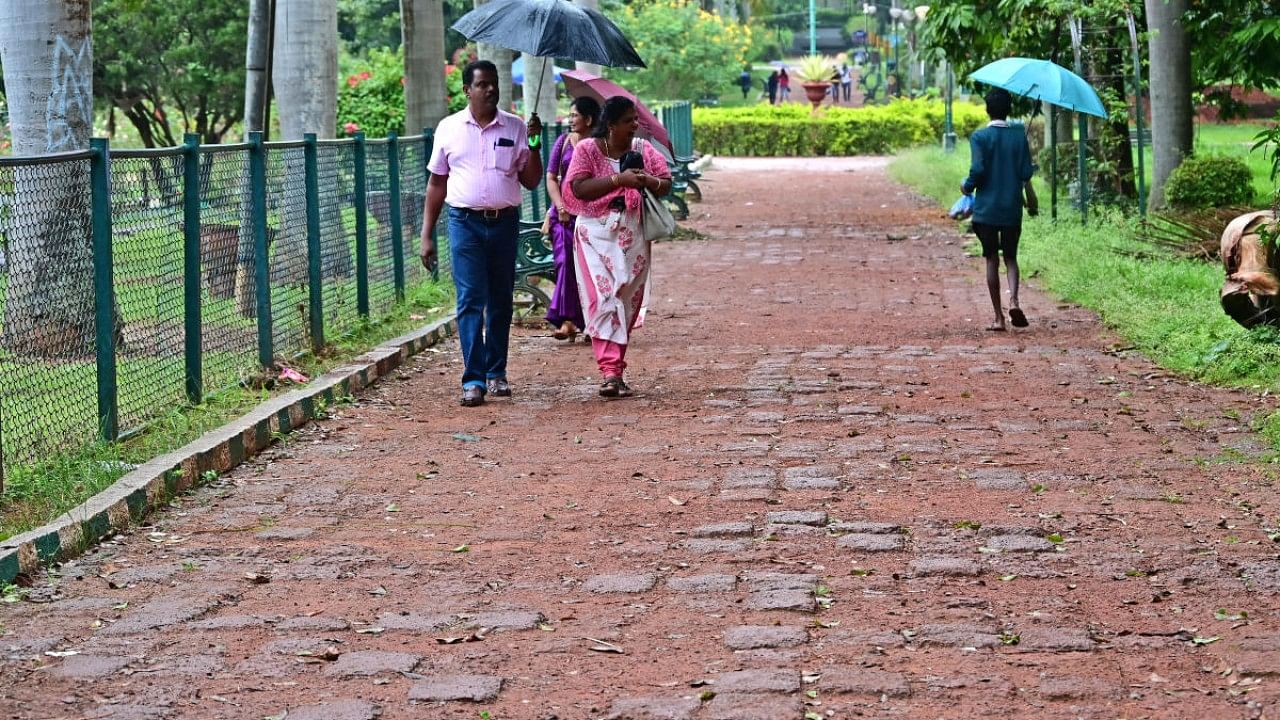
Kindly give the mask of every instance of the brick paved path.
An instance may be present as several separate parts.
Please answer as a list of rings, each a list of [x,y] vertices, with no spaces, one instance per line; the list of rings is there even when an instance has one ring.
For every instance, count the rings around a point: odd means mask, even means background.
[[[729,161],[708,176],[696,226],[711,238],[660,246],[650,318],[632,351],[637,399],[598,401],[589,352],[527,329],[517,337],[511,372],[517,398],[466,411],[456,406],[457,347],[426,353],[399,375],[217,483],[184,498],[151,526],[120,538],[34,586],[27,601],[0,606],[0,708],[14,718],[476,718],[669,718],[775,720],[810,717],[1276,718],[1280,667],[1279,564],[1268,531],[1280,517],[1262,442],[1247,432],[1247,418],[1268,406],[1252,396],[1188,385],[1122,350],[1089,313],[1028,292],[1029,333],[983,334],[985,291],[951,228],[886,179],[877,160]]]

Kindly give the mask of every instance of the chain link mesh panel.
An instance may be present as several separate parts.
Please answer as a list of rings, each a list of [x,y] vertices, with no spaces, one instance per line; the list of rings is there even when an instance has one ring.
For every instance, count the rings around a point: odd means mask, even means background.
[[[113,265],[117,308],[121,332],[117,340],[118,401],[120,430],[135,429],[184,397],[183,258],[183,152],[173,150],[162,155],[113,153],[110,167]]]
[[[83,446],[98,434],[96,395],[94,271],[92,257],[90,163],[86,156],[75,159],[42,159],[33,164],[10,160],[0,165],[0,243],[4,254],[0,266],[0,330],[0,438],[6,464],[34,464],[58,450]]]
[[[269,143],[266,147],[267,159],[267,226],[274,236],[269,255],[274,352],[277,358],[288,358],[309,350],[307,229],[304,150],[300,144],[283,147]]]
[[[318,189],[319,193],[323,290],[322,294],[327,338],[331,340],[354,327],[359,320],[357,304],[356,247],[354,145],[348,141],[341,144],[321,143],[317,150]]]
[[[201,232],[202,333],[204,384],[205,391],[215,391],[232,386],[257,369],[253,245],[248,156],[247,150],[232,148],[201,148],[201,187],[202,191]]]
[[[394,270],[394,256],[392,243],[388,149],[389,143],[384,140],[367,142],[367,160],[369,281],[370,318],[376,320],[385,317],[395,305]]]
[[[411,287],[430,277],[420,259],[420,239],[424,215],[424,202],[427,178],[426,165],[429,159],[427,155],[423,137],[415,136],[400,140],[401,210],[404,244],[403,249],[406,287]]]

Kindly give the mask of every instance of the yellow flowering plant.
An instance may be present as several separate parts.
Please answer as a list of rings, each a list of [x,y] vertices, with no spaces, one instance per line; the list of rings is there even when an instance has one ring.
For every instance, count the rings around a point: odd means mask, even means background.
[[[709,95],[718,95],[732,88],[748,59],[752,44],[751,31],[744,25],[703,10],[698,4],[679,0],[641,0],[621,7],[610,16],[636,48],[649,67],[635,70],[609,69],[609,77],[645,99],[693,99]]]

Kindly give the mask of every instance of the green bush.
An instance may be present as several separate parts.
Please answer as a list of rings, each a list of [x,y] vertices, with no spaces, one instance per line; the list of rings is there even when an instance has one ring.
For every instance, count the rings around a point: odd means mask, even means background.
[[[858,108],[824,108],[815,113],[807,106],[797,103],[773,106],[761,105],[739,108],[694,108],[694,124],[697,149],[702,152],[726,155],[769,156],[841,156],[886,153],[899,148],[940,141],[944,125],[944,107],[942,103],[923,100],[900,100],[887,105]],[[953,116],[955,131],[963,137],[986,123],[985,114],[976,106],[955,104]]]
[[[1188,158],[1171,174],[1165,187],[1165,196],[1171,206],[1182,209],[1200,209],[1250,204],[1254,199],[1252,174],[1246,163],[1239,158],[1219,156],[1201,156]]]
[[[337,100],[339,136],[350,136],[361,130],[370,138],[384,137],[391,132],[403,133],[406,113],[403,87],[404,71],[402,51],[378,50],[371,51],[362,70],[350,75],[340,83]]]

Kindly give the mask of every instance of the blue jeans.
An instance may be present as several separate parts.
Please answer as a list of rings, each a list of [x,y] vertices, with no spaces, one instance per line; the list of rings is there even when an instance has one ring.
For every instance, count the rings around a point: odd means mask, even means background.
[[[484,387],[487,379],[505,378],[513,307],[513,294],[518,233],[518,212],[508,212],[494,221],[451,207],[447,214],[453,277],[457,292],[457,322],[464,364],[462,385]]]

